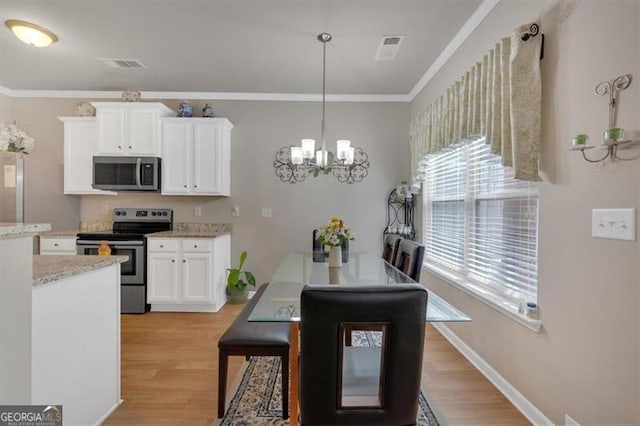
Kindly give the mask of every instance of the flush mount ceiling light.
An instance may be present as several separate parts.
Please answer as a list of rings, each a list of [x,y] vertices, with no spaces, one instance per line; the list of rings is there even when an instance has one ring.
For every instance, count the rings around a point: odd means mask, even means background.
[[[315,139],[301,139],[301,146],[282,147],[275,155],[274,167],[276,175],[284,182],[295,183],[300,182],[310,175],[316,177],[322,174],[327,175],[331,173],[341,182],[350,184],[361,181],[367,176],[370,165],[367,154],[360,147],[352,147],[350,140],[336,140],[336,155],[326,149],[325,132],[326,75],[326,43],[332,40],[332,36],[327,33],[322,33],[317,36],[317,40],[323,44],[323,62],[322,75],[323,79],[322,96],[321,145],[319,150],[315,151],[316,143]]]
[[[58,37],[52,32],[35,24],[29,22],[18,20],[7,20],[5,24],[15,35],[15,36],[28,45],[35,47],[46,47],[57,41]]]

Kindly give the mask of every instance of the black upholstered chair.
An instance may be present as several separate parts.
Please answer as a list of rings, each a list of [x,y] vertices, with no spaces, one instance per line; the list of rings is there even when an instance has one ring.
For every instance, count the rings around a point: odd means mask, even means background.
[[[399,244],[398,247],[394,262],[394,266],[416,281],[419,281],[425,249],[422,245],[410,240],[403,239]]]
[[[383,259],[392,264],[394,264],[395,258],[397,251],[398,246],[400,242],[403,238],[399,235],[395,234],[387,234],[384,239],[384,243],[382,257]]]
[[[305,286],[301,294],[300,353],[300,402],[302,426],[327,425],[408,425],[416,423],[420,387],[427,299],[427,293],[424,287],[418,284],[398,284],[353,287],[347,286],[324,285]],[[381,347],[349,347],[344,344],[345,325],[378,326],[381,331]]]
[[[313,262],[326,262],[328,255],[328,251],[325,251],[324,245],[316,240],[317,230],[318,229],[314,229],[312,237],[312,249],[313,253],[312,256]],[[349,241],[346,239],[342,245],[342,262],[347,263],[349,259]]]

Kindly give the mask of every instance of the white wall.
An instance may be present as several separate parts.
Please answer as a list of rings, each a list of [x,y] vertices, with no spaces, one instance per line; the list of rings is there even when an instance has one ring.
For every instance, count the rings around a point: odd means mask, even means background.
[[[310,248],[312,229],[325,223],[333,215],[342,216],[355,231],[357,238],[351,246],[356,250],[380,246],[382,231],[386,224],[386,199],[389,192],[402,180],[407,178],[409,161],[408,137],[409,103],[328,103],[326,108],[327,138],[330,149],[335,150],[335,139],[346,138],[367,152],[371,165],[368,176],[360,183],[351,185],[339,183],[333,176],[319,176],[294,185],[281,182],[274,172],[273,163],[276,151],[283,146],[299,144],[302,137],[320,138],[321,103],[315,102],[286,102],[211,101],[217,116],[228,117],[235,127],[232,131],[231,197],[181,197],[139,193],[114,197],[98,196],[81,196],[80,215],[82,221],[110,220],[113,207],[169,207],[175,209],[175,220],[185,222],[233,222],[232,251],[232,264],[236,264],[240,253],[246,249],[249,255],[247,267],[256,274],[258,281],[267,281],[286,252],[294,248]],[[35,99],[13,98],[13,111],[17,120],[30,123],[37,144],[32,156],[37,159],[62,163],[63,138],[62,123],[55,117],[73,115],[74,105],[83,99]],[[260,218],[260,207],[272,207],[273,218]],[[240,217],[231,217],[232,205],[240,206]],[[162,101],[176,111],[180,101]],[[192,103],[197,116],[205,101]],[[202,217],[194,217],[194,206],[202,206]],[[108,205],[109,215],[102,215],[103,205]]]
[[[423,280],[439,294],[471,316],[473,323],[449,326],[455,333],[556,424],[564,424],[565,412],[581,424],[640,424],[640,318],[637,311],[640,300],[640,250],[638,242],[595,239],[590,237],[592,208],[640,207],[640,161],[610,163],[603,167],[586,163],[578,153],[568,151],[570,137],[577,133],[588,133],[596,144],[607,125],[607,99],[593,95],[596,83],[630,72],[635,80],[620,96],[618,126],[630,129],[640,129],[640,2],[592,0],[579,2],[564,2],[542,17],[542,30],[545,35],[545,56],[542,62],[543,94],[541,168],[549,177],[540,187],[539,228],[539,302],[543,331],[536,334],[424,271]],[[469,40],[419,96],[412,107],[412,116],[418,113],[500,38],[516,27],[539,17],[535,10],[525,10],[524,2],[502,1]],[[621,153],[628,157],[640,151],[636,148]],[[594,148],[588,154],[599,155],[603,151]]]

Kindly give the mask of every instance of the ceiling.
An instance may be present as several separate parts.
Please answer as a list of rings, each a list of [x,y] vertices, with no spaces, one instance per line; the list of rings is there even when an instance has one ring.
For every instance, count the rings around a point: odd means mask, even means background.
[[[47,28],[57,34],[60,40],[49,48],[31,48],[14,37],[6,26],[2,25],[0,51],[0,86],[11,90],[120,91],[275,93],[297,94],[320,93],[322,89],[322,44],[315,39],[319,32],[330,32],[334,38],[327,46],[327,93],[367,95],[407,95],[481,3],[480,0],[103,0],[1,0],[0,11],[2,22],[11,19],[26,20]],[[374,56],[384,35],[405,35],[394,61],[375,61]],[[97,58],[137,59],[146,69],[110,69]]]

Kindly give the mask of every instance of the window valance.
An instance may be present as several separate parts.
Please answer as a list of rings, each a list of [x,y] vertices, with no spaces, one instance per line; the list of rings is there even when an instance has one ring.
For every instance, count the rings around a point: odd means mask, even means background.
[[[415,180],[421,180],[421,159],[426,155],[437,153],[451,146],[484,137],[491,146],[492,153],[501,156],[503,165],[513,168],[517,179],[532,181],[539,181],[538,171],[541,111],[541,81],[540,62],[543,37],[538,35],[540,26],[535,23],[521,26],[514,30],[511,36],[504,38],[487,54],[420,114],[413,118],[410,124],[410,147]]]

